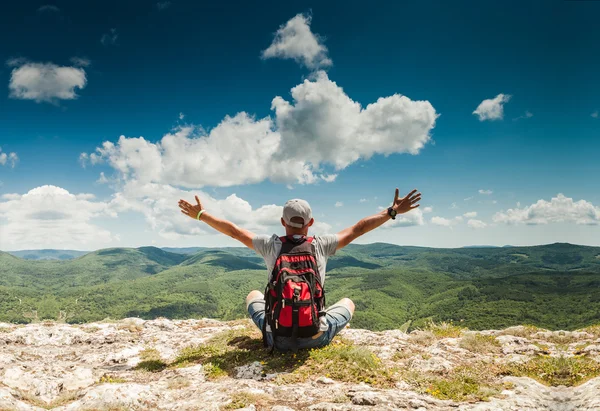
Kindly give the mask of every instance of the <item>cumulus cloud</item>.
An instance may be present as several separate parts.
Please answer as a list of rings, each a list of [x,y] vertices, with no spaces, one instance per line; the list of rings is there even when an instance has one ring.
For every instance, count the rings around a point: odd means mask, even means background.
[[[112,45],[116,45],[119,36],[117,31],[116,28],[111,28],[108,32],[103,34],[100,40],[101,43],[106,46]]]
[[[22,59],[11,59],[8,64],[15,67],[12,71],[9,84],[10,98],[29,100],[33,100],[39,103],[44,102],[55,103],[59,100],[70,100],[78,98],[75,89],[83,89],[86,85],[87,81],[84,69],[76,67],[64,66],[59,66],[52,63],[37,63],[27,62]]]
[[[493,217],[493,221],[499,223],[536,225],[554,223],[570,223],[592,225],[600,224],[600,207],[595,206],[590,202],[583,200],[575,201],[571,198],[567,197],[562,194],[559,194],[548,201],[541,199],[532,205],[510,209],[496,213]]]
[[[505,94],[501,93],[492,99],[487,99],[482,101],[473,114],[477,115],[480,121],[491,120],[496,120],[503,119],[504,111],[504,104],[509,102],[512,96]]]
[[[338,201],[335,203],[335,207],[343,207],[344,203],[343,205],[343,202]]]
[[[24,194],[6,194],[0,198],[0,218],[6,219],[7,223],[3,225],[0,249],[35,248],[54,248],[61,247],[66,248],[87,249],[99,247],[110,242],[113,238],[109,232],[91,223],[92,219],[103,216],[116,216],[110,211],[108,203],[95,200],[92,194],[73,194],[62,188],[48,185],[35,188]]]
[[[467,218],[473,218],[477,216],[477,212],[473,211],[474,212],[468,212],[463,214],[464,217]]]
[[[115,195],[110,204],[110,209],[118,212],[133,211],[143,214],[148,224],[164,238],[175,240],[186,236],[207,235],[218,234],[213,229],[204,224],[198,224],[182,214],[177,206],[179,199],[184,199],[190,202],[195,202],[194,196],[198,195],[204,208],[217,217],[224,218],[240,226],[258,233],[281,231],[281,225],[280,221],[283,211],[283,206],[272,204],[254,208],[245,200],[239,197],[234,193],[223,199],[216,199],[209,194],[200,190],[192,191],[183,190],[172,186],[150,183],[141,184],[135,180],[125,184]],[[313,232],[319,234],[327,234],[332,227],[327,224],[316,220],[312,228]]]
[[[17,154],[14,152],[6,153],[2,152],[2,148],[0,146],[0,166],[4,166],[7,165],[11,167],[12,168],[14,168],[19,159]]]
[[[185,118],[185,114],[181,112],[180,112],[178,116],[179,120],[183,120]]]
[[[309,15],[298,14],[279,28],[275,34],[275,38],[270,46],[262,52],[262,59],[273,58],[293,59],[311,69],[315,69],[327,67],[332,65],[332,61],[328,56],[328,51],[321,38],[312,32],[310,28],[312,17]]]
[[[479,192],[479,194],[488,195],[490,195],[494,192],[491,190],[487,190],[481,189],[477,192]]]
[[[424,224],[423,212],[420,208],[416,208],[406,213],[397,215],[394,220],[390,220],[380,227],[386,229],[390,229],[400,227],[420,226]],[[388,207],[378,207],[382,210]]]
[[[365,198],[362,198],[358,201],[361,203],[362,203],[369,201]]]
[[[441,226],[450,227],[452,224],[452,220],[447,219],[442,217],[436,216],[435,216],[430,219],[431,223],[436,225]]]
[[[484,228],[488,225],[486,223],[480,220],[473,219],[469,219],[467,223],[468,227],[476,229]]]
[[[430,206],[428,207],[423,208],[422,212],[425,213],[431,213],[433,211],[433,207]]]
[[[599,111],[595,110],[597,111],[594,111],[592,114],[591,112],[591,117],[595,118],[599,118]]]
[[[365,108],[353,100],[334,82],[330,80],[323,71],[292,89],[293,103],[276,96],[273,101],[274,118],[268,117],[257,119],[242,111],[233,117],[227,116],[207,134],[202,127],[186,126],[166,135],[156,144],[144,139],[121,136],[117,143],[106,142],[86,158],[91,163],[106,162],[120,173],[124,180],[137,180],[141,183],[160,183],[192,188],[207,186],[228,186],[257,183],[268,180],[278,183],[312,184],[321,181],[333,181],[336,175],[324,170],[328,166],[340,170],[360,159],[367,159],[376,154],[390,155],[396,153],[418,154],[428,141],[437,117],[435,110],[428,101],[414,101],[397,94],[379,99]]]
[[[473,199],[472,195],[471,197],[464,198],[464,201],[471,201],[469,200]]]

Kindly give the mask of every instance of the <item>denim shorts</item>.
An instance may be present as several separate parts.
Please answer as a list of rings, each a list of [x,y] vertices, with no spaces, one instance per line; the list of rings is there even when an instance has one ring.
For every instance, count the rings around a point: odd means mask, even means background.
[[[337,334],[348,324],[352,317],[350,312],[344,305],[334,305],[326,309],[325,317],[328,324],[328,330],[320,332],[316,336],[308,338],[297,338],[297,349],[322,347],[328,345]],[[248,306],[248,313],[257,327],[261,330],[265,319],[265,303],[264,299],[257,299],[250,302]],[[278,337],[276,345],[277,350],[282,351],[290,351],[293,347],[293,343],[290,337]],[[267,342],[269,346],[273,346],[273,339],[272,335],[269,331],[267,334]]]

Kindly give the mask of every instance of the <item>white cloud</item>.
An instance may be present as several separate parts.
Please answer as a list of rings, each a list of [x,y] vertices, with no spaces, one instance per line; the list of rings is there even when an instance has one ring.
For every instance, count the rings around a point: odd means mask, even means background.
[[[83,57],[72,57],[70,60],[73,65],[79,67],[87,67],[91,65],[91,60],[87,58]]]
[[[332,174],[328,175],[322,175],[321,177],[324,181],[329,182],[333,182],[337,178],[338,174]]]
[[[170,2],[172,1],[164,1],[162,2],[157,2],[156,5],[157,9],[162,11],[170,7],[172,3]]]
[[[467,218],[473,218],[477,216],[477,212],[473,211],[474,212],[468,212],[463,214],[464,217]]]
[[[116,45],[119,36],[117,31],[116,28],[111,28],[109,32],[103,34],[100,40],[101,43],[106,46],[111,45]]]
[[[431,213],[433,211],[433,207],[430,206],[428,207],[423,208],[422,212],[425,213]]]
[[[293,104],[278,96],[273,99],[272,108],[275,112],[275,118],[256,119],[243,111],[232,117],[226,116],[223,121],[207,133],[200,127],[186,126],[166,135],[156,144],[141,138],[128,138],[122,135],[117,143],[106,142],[88,157],[92,164],[105,161],[119,172],[124,180],[137,180],[143,184],[148,182],[195,188],[203,186],[227,186],[256,183],[268,180],[278,183],[291,183],[310,184],[320,181],[332,181],[336,175],[326,172],[323,167],[332,166],[339,171],[360,159],[366,159],[376,154],[412,153],[417,155],[428,141],[437,116],[435,110],[428,101],[413,101],[404,96],[396,95],[379,99],[365,108],[350,99],[336,83],[331,81],[323,71],[292,89]]]
[[[592,113],[591,112],[591,117],[595,118],[599,118],[599,111],[597,110],[595,111]]]
[[[420,226],[424,224],[423,213],[421,209],[417,208],[406,213],[397,215],[394,220],[390,220],[380,227],[386,229],[390,229],[400,227]],[[381,207],[381,206],[377,209],[382,210],[389,208],[387,207]]]
[[[524,115],[517,117],[512,120],[516,121],[522,119],[527,119],[533,117],[533,114],[531,112],[527,111],[526,111]]]
[[[473,114],[477,115],[480,121],[489,120],[496,120],[503,119],[503,114],[504,107],[502,106],[511,99],[511,95],[500,94],[495,97],[496,98],[483,100],[477,108],[473,113]]]
[[[436,216],[435,216],[430,219],[431,223],[437,225],[441,226],[450,227],[452,224],[452,220],[447,219],[442,217]]]
[[[0,240],[0,249],[37,248],[66,248],[87,249],[99,247],[110,242],[113,238],[109,232],[91,223],[92,219],[103,216],[116,216],[110,211],[107,203],[95,200],[92,194],[83,194],[75,195],[60,187],[46,185],[35,188],[24,194],[5,194],[0,201],[0,217],[8,222],[2,226],[2,236]]]
[[[481,189],[477,192],[479,192],[479,194],[488,195],[490,195],[494,192],[491,190],[487,190]]]
[[[48,12],[56,12],[56,13],[60,12],[60,10],[57,6],[53,5],[43,5],[36,10],[41,13]]]
[[[118,212],[133,211],[143,214],[148,224],[163,237],[172,240],[188,236],[221,234],[204,224],[197,223],[188,217],[182,214],[177,206],[179,199],[184,199],[195,204],[194,196],[198,195],[205,210],[218,217],[227,219],[240,226],[258,233],[269,231],[278,232],[282,230],[280,221],[284,207],[272,204],[254,208],[246,201],[234,194],[230,195],[224,199],[216,199],[207,193],[198,190],[192,191],[183,190],[167,185],[148,183],[143,184],[133,181],[125,184],[115,195],[110,205],[110,209]],[[327,224],[316,220],[312,228],[313,232],[322,234],[330,232],[331,226]]]
[[[335,203],[335,207],[343,207],[344,203],[343,205],[343,202],[338,201]]]
[[[358,201],[361,203],[362,203],[369,201],[365,198],[362,198]]]
[[[521,208],[510,209],[496,213],[493,217],[494,222],[510,224],[523,224],[534,225],[556,223],[569,223],[595,225],[600,223],[600,208],[585,200],[575,201],[571,198],[565,197],[562,193],[548,201],[541,199],[532,205]]]
[[[457,203],[455,202],[454,201],[451,205],[450,209],[458,209]]]
[[[310,26],[312,17],[309,15],[298,14],[279,28],[272,43],[267,49],[262,52],[262,58],[264,59],[276,57],[286,59],[293,59],[311,69],[316,69],[331,66],[333,62],[329,59],[327,47],[322,43],[322,39],[311,31]]]
[[[183,120],[185,118],[185,114],[181,112],[180,111],[178,118],[180,119],[178,120]]]
[[[14,168],[19,159],[18,155],[15,152],[5,153],[2,152],[2,148],[0,146],[0,166],[4,166],[8,164],[11,168]]]
[[[486,223],[480,220],[473,219],[469,219],[467,223],[468,227],[476,229],[484,228],[488,225]]]
[[[85,168],[90,158],[90,156],[86,153],[82,152],[84,153],[80,153],[79,160],[79,162],[83,168]]]
[[[12,71],[9,86],[10,93],[9,97],[17,99],[33,100],[38,103],[43,102],[55,103],[59,100],[71,100],[78,97],[75,91],[76,88],[83,89],[87,83],[85,71],[81,68],[65,66],[58,66],[52,63],[36,63],[26,62],[20,58],[16,60],[11,60],[7,63],[12,66],[18,65]]]
[[[105,184],[109,182],[109,181],[106,177],[103,171],[102,173],[101,171],[100,176],[96,182],[96,183],[101,184]]]
[[[473,199],[472,195],[471,197],[468,197],[463,200],[465,201],[471,201],[469,200]]]

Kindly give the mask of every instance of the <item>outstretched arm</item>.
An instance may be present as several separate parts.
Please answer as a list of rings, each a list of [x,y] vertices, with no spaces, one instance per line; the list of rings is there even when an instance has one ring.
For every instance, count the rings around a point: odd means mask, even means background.
[[[387,221],[391,219],[386,209],[374,215],[364,218],[354,225],[343,230],[338,233],[338,244],[337,249],[340,249],[346,246],[360,236],[380,226]],[[395,195],[392,207],[397,213],[399,215],[410,211],[415,208],[419,207],[418,203],[421,199],[421,193],[417,193],[416,189],[412,191],[405,197],[399,197],[399,191],[396,187]]]
[[[216,230],[241,242],[246,246],[253,250],[252,240],[255,236],[254,233],[240,227],[229,221],[215,217],[208,213],[204,209],[199,220],[204,222]],[[198,196],[195,196],[197,204],[193,205],[182,199],[179,200],[179,206],[182,213],[194,219],[197,219],[198,213],[203,209]]]

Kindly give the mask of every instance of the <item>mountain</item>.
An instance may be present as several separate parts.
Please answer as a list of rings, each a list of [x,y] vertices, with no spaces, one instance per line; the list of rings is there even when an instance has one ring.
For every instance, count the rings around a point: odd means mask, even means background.
[[[413,328],[422,326],[432,319],[439,321],[462,321],[473,330],[529,323],[552,329],[571,329],[597,322],[600,312],[600,248],[560,243],[531,247],[438,249],[377,243],[365,245],[350,245],[329,258],[326,285],[328,305],[343,297],[349,297],[355,302],[357,309],[353,322],[356,326],[376,330],[395,328],[410,320]],[[0,251],[0,321],[30,322],[34,319],[66,317],[69,322],[83,322],[134,316],[149,319],[158,317],[177,318],[204,317],[234,319],[246,316],[244,298],[251,289],[264,290],[267,275],[263,260],[253,251],[243,247],[220,248],[204,248],[194,253],[174,253],[154,247],[116,248],[100,250],[67,261],[29,261]]]

